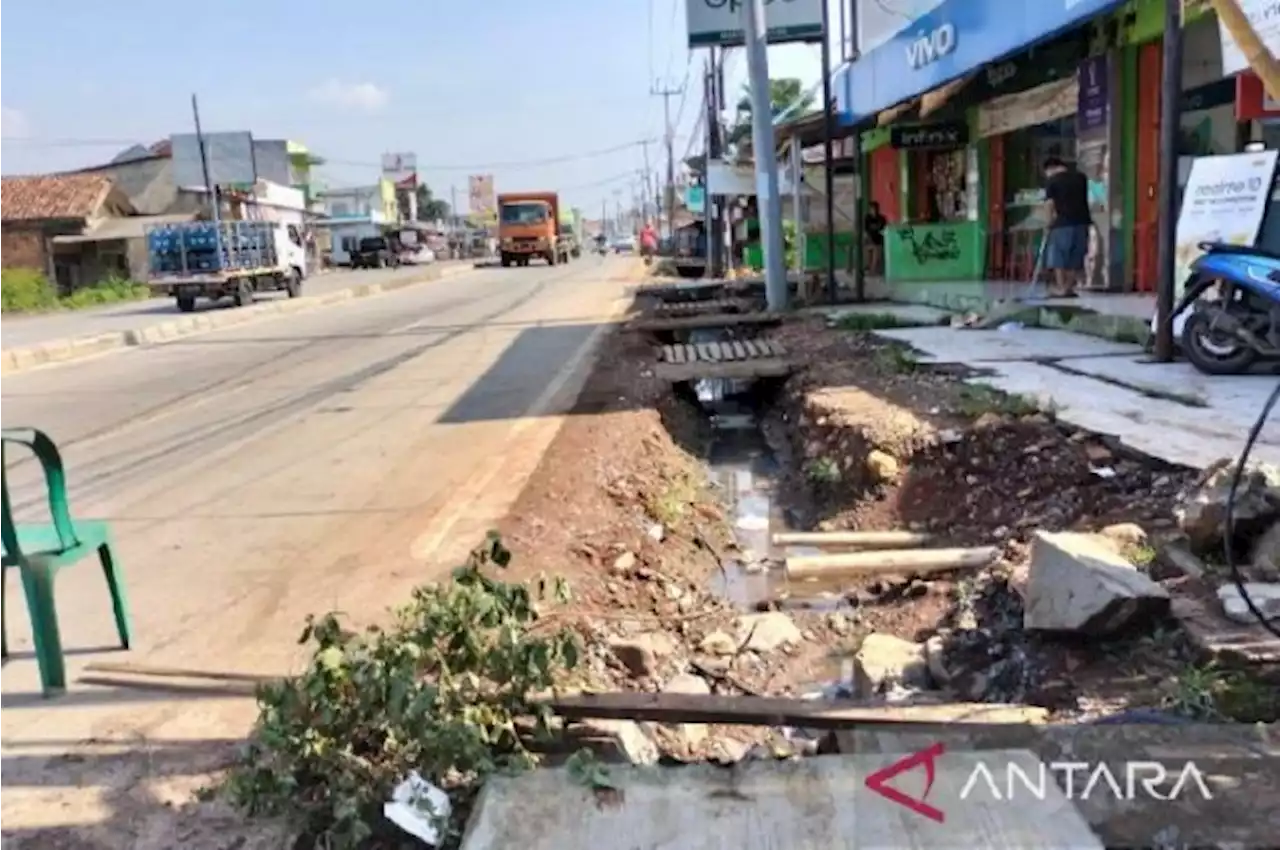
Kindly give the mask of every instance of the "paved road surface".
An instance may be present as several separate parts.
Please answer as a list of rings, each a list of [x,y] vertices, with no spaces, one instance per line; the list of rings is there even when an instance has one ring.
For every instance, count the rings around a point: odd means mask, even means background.
[[[517,453],[547,421],[530,419],[574,365],[617,305],[637,264],[630,260],[586,258],[569,266],[470,271],[443,282],[11,377],[4,381],[3,425],[39,425],[61,443],[70,472],[74,513],[112,520],[135,616],[135,649],[128,653],[109,651],[115,641],[102,573],[87,561],[60,576],[58,602],[72,690],[54,703],[41,702],[22,594],[15,579],[9,583],[9,633],[15,657],[3,668],[4,830],[125,816],[104,810],[102,782],[125,788],[141,780],[126,763],[104,780],[79,760],[75,779],[52,779],[44,757],[86,740],[163,742],[242,736],[253,713],[249,700],[191,699],[76,683],[87,662],[115,661],[268,674],[287,670],[298,660],[297,636],[306,614],[339,608],[367,621],[444,566],[410,556],[475,484],[492,460]],[[20,514],[36,517],[42,499],[34,464],[10,460],[11,487]],[[504,475],[495,482],[500,490],[521,486]]]
[[[6,315],[3,322],[3,349],[26,347],[65,338],[139,328],[177,318],[182,315],[171,298],[160,298],[113,305],[100,308],[34,316]],[[421,266],[386,270],[338,270],[316,275],[307,279],[304,284],[304,295],[318,295],[364,284],[408,278],[424,273]],[[201,299],[196,311],[233,309],[229,298],[216,303]],[[265,293],[258,298],[265,300],[287,297],[282,293]]]

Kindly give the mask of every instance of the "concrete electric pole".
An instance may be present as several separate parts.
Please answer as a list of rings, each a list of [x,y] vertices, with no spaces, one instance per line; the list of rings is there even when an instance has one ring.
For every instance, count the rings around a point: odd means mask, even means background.
[[[756,172],[757,195],[765,270],[766,293],[768,308],[774,311],[786,310],[790,290],[786,275],[778,174],[775,159],[775,141],[769,80],[765,15],[765,0],[748,0],[742,4],[744,39],[748,60],[753,132],[752,146]]]
[[[666,209],[667,229],[668,236],[674,236],[674,205],[675,183],[674,142],[674,129],[671,122],[670,103],[671,97],[681,95],[684,91],[684,85],[677,88],[665,88],[656,82],[650,94],[663,97],[664,111],[664,138],[667,159],[666,178],[666,185],[662,205]]]

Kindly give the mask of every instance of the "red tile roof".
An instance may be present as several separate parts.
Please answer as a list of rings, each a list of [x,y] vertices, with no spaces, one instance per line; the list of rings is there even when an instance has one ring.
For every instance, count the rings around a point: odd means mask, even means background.
[[[113,185],[109,178],[98,174],[64,174],[5,178],[0,181],[0,221],[31,221],[55,219],[83,219],[94,215],[102,204]]]

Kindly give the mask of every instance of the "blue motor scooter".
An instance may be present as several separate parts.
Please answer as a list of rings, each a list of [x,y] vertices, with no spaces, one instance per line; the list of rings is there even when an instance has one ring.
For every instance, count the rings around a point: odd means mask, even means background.
[[[1223,375],[1244,373],[1260,360],[1280,361],[1280,254],[1256,247],[1214,243],[1201,243],[1202,255],[1193,262],[1183,297],[1172,312],[1175,320],[1189,309],[1181,335],[1181,347],[1188,360],[1199,370],[1208,374]]]

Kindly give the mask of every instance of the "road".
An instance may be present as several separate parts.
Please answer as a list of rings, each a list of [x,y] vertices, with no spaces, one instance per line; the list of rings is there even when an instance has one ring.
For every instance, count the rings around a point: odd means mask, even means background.
[[[4,381],[3,425],[37,425],[58,440],[68,465],[74,514],[111,520],[132,603],[136,636],[133,651],[118,653],[102,573],[88,560],[60,575],[57,596],[71,690],[53,703],[40,700],[23,597],[15,579],[9,583],[8,629],[14,655],[3,675],[4,818],[6,837],[51,821],[66,823],[125,817],[102,800],[140,778],[128,764],[100,777],[79,760],[75,779],[49,779],[62,762],[46,760],[85,740],[161,743],[243,735],[254,713],[250,700],[185,698],[77,682],[87,663],[111,661],[265,674],[288,672],[300,659],[296,638],[307,614],[337,609],[366,622],[456,561],[516,494],[559,423],[552,414],[569,402],[590,362],[586,355],[620,307],[637,262],[591,257],[563,267],[474,270],[443,281],[145,348],[13,376]],[[43,497],[36,464],[9,459],[10,485],[19,516],[37,517]]]
[[[21,348],[66,338],[139,328],[173,319],[182,315],[171,298],[160,298],[88,309],[30,316],[8,315],[4,316],[2,345],[4,349]],[[342,269],[315,275],[304,282],[304,296],[318,295],[360,285],[410,278],[424,274],[424,267],[403,267],[398,269],[378,270],[356,270]],[[196,311],[234,309],[229,300],[225,299],[218,303],[201,300]],[[285,298],[284,293],[267,293],[258,297],[262,300]]]

